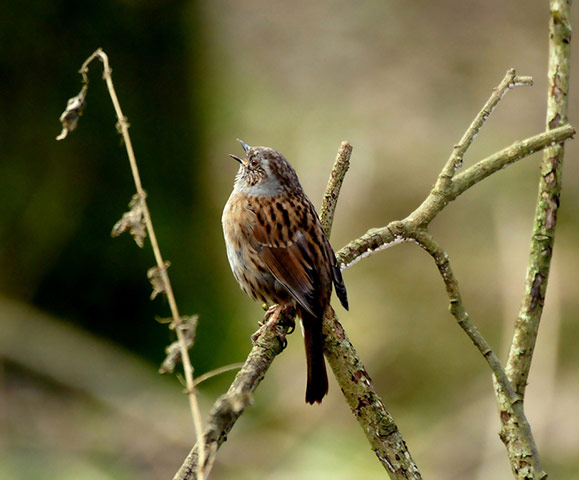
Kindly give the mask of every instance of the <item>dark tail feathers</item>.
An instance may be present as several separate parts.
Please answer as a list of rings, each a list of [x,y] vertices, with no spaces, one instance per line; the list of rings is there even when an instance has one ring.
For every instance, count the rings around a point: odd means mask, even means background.
[[[306,312],[302,312],[302,320],[304,331],[304,337],[307,366],[307,384],[305,401],[310,404],[320,403],[328,391],[328,380],[323,352],[322,318],[317,318]]]

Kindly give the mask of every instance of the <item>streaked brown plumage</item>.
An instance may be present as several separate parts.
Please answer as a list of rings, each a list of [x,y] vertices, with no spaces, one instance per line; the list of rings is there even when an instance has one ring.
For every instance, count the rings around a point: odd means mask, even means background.
[[[241,165],[236,178],[233,191],[224,209],[222,220],[228,258],[235,278],[244,292],[255,300],[260,300],[268,304],[292,304],[297,307],[303,326],[307,365],[306,403],[321,402],[328,390],[328,383],[323,351],[322,321],[325,310],[329,306],[333,283],[343,307],[348,308],[347,296],[340,269],[332,249],[323,231],[314,207],[303,191],[295,171],[280,153],[268,147],[250,147],[240,140],[246,154],[245,159],[233,156]]]

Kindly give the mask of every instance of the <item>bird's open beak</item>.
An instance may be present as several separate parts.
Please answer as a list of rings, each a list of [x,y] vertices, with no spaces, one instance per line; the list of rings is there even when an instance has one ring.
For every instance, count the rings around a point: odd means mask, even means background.
[[[244,164],[244,163],[243,159],[235,155],[232,154],[228,155],[237,161],[242,164]]]
[[[242,146],[246,154],[247,155],[251,147],[248,145],[243,141],[239,139],[236,140],[242,145]]]

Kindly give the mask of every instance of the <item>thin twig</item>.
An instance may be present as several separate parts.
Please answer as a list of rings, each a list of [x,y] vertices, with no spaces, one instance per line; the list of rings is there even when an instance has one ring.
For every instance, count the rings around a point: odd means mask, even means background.
[[[137,192],[139,206],[150,240],[157,266],[156,274],[160,276],[163,285],[162,289],[166,295],[168,300],[173,319],[171,326],[176,332],[180,347],[180,351],[185,377],[187,394],[192,415],[194,427],[198,441],[203,443],[203,428],[200,410],[194,388],[193,370],[189,356],[186,337],[181,326],[183,322],[178,310],[172,287],[167,272],[167,264],[162,257],[146,200],[146,194],[143,188],[130,136],[128,132],[129,124],[122,111],[114,86],[111,75],[112,71],[109,64],[108,57],[102,49],[97,49],[92,55],[85,60],[79,72],[82,76],[84,84],[80,94],[85,96],[88,83],[88,66],[97,57],[103,64],[103,76],[117,116],[117,127],[123,139],[127,153],[133,178]],[[68,126],[63,123],[63,132],[58,138],[64,138],[68,132],[76,128],[76,121],[73,126]],[[205,449],[201,448],[201,466],[205,465]],[[198,472],[200,480],[205,478],[206,474],[202,469]],[[83,112],[81,108],[77,116]]]
[[[432,220],[433,216],[423,216],[424,209],[434,203],[432,197],[437,197],[442,209],[448,203],[447,196],[453,183],[452,181],[458,169],[462,166],[465,153],[470,146],[484,124],[506,93],[513,88],[520,86],[529,86],[533,84],[532,78],[526,76],[522,77],[516,75],[515,69],[509,69],[500,83],[493,91],[486,103],[477,115],[458,143],[454,147],[452,152],[448,160],[442,170],[430,194],[425,200],[422,205],[411,214],[411,217],[419,217],[424,223],[421,225],[426,225]]]
[[[450,303],[450,312],[455,318],[460,327],[464,330],[478,350],[488,363],[499,384],[503,388],[507,395],[511,404],[514,404],[520,401],[512,387],[500,361],[486,340],[482,335],[476,326],[472,323],[463,303],[458,283],[451,266],[448,255],[427,231],[415,230],[407,233],[407,236],[413,240],[428,253],[432,256],[444,282]]]
[[[233,364],[227,365],[214,369],[199,376],[195,380],[195,387],[196,387],[203,382],[221,374],[234,370],[237,370],[243,367],[244,363],[239,362]]]
[[[533,81],[531,77],[517,77],[514,69],[510,69],[498,86],[494,89],[490,97],[475,118],[460,140],[455,146],[447,162],[442,170],[434,187],[432,192],[446,193],[457,170],[462,166],[464,155],[477,135],[483,125],[492,113],[494,109],[509,89],[518,86],[533,86]]]

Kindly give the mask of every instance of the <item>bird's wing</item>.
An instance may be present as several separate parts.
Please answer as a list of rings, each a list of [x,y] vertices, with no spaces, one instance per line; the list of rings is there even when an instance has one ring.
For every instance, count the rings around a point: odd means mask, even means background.
[[[343,307],[347,310],[349,309],[349,305],[347,296],[347,292],[342,276],[341,272],[341,268],[335,256],[333,250],[331,250],[331,256],[333,260],[332,269],[333,276],[333,280],[336,290],[337,295]],[[331,249],[331,245],[329,248]]]
[[[329,302],[332,275],[330,271],[328,254],[325,249],[323,233],[313,207],[307,200],[293,199],[282,201],[275,201],[275,197],[269,197],[267,202],[253,202],[252,209],[257,217],[253,230],[253,239],[261,258],[274,276],[306,311],[317,317],[321,315]]]

